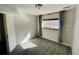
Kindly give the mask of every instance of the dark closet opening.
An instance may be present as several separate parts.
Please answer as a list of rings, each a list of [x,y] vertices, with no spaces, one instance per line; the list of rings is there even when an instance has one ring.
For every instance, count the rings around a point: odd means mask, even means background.
[[[4,55],[7,54],[7,47],[5,34],[5,29],[4,22],[4,18],[5,14],[0,13],[0,55]]]

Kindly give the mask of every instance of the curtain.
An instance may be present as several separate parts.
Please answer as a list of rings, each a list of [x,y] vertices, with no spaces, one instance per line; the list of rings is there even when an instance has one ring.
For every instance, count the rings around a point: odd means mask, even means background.
[[[59,38],[59,42],[63,42],[63,30],[64,18],[65,11],[60,11],[59,15],[60,17],[60,27]]]
[[[42,36],[42,15],[39,15],[39,36]]]

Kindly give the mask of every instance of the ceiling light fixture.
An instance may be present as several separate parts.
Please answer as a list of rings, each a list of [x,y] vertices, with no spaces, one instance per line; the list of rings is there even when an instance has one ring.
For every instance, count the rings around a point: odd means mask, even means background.
[[[35,7],[39,9],[44,5],[41,4],[35,4]]]

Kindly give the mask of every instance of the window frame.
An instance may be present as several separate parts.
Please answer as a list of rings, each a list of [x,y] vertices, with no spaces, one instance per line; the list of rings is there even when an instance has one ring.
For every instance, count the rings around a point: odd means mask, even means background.
[[[46,29],[55,30],[59,30],[60,28],[60,19],[58,18],[53,18],[49,19],[44,19],[41,21],[48,21],[55,20],[59,20],[59,28],[58,29],[52,28],[46,28],[42,27],[42,29]]]

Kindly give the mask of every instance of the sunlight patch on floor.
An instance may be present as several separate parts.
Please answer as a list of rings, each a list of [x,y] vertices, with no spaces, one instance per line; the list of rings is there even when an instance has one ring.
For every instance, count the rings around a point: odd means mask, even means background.
[[[20,45],[22,48],[23,49],[27,49],[32,48],[37,46],[33,43],[28,40],[32,37],[31,36],[30,31],[26,36],[23,41],[21,41]]]
[[[37,46],[33,43],[29,41],[28,41],[24,43],[22,43],[19,45],[23,48],[21,49],[27,49],[32,48]]]

